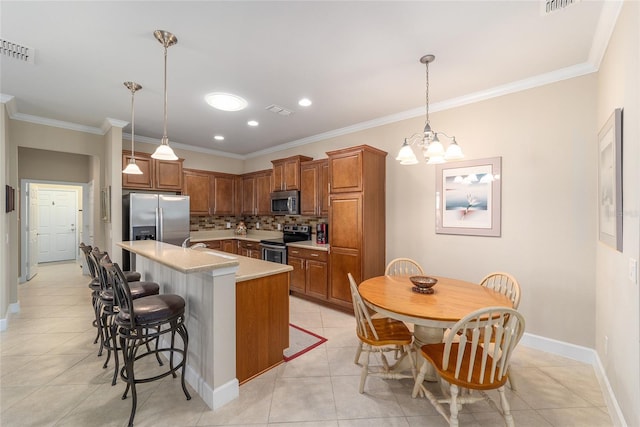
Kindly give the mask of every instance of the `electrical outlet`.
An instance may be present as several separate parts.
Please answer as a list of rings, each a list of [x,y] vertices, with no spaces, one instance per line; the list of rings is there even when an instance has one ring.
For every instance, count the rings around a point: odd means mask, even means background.
[[[226,228],[229,229],[231,228],[231,224],[230,222],[226,222]]]
[[[282,230],[282,224],[278,223],[277,226],[277,230]]]
[[[638,284],[638,262],[635,258],[630,258],[629,261],[629,273],[628,271],[629,280],[634,284]]]
[[[256,225],[256,229],[260,229],[260,222],[257,222]]]

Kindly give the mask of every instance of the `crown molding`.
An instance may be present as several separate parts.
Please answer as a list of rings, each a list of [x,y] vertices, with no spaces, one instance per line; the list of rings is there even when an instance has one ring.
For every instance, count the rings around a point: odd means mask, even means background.
[[[111,118],[106,118],[103,123],[101,127],[101,131],[105,134],[109,131],[110,128],[115,127],[119,128],[123,128],[129,124],[129,122]]]
[[[572,78],[583,76],[598,71],[597,66],[590,61],[540,75],[436,103],[430,105],[430,112],[438,112],[526,90]],[[169,142],[176,148],[241,160],[253,158],[356,132],[424,115],[424,106],[389,115],[285,143],[269,148],[253,152],[246,155],[239,155],[218,150],[194,146],[177,142]],[[105,134],[108,129],[107,123],[111,126],[125,127],[129,122],[107,118],[102,128],[98,128],[24,114],[16,111],[9,115],[11,119],[101,135]],[[8,111],[15,110],[15,98],[11,96],[2,94],[2,101],[8,105]],[[159,145],[161,141],[157,139],[136,135],[136,141]],[[620,4],[617,9],[608,13],[619,13]],[[610,38],[610,32],[600,30]],[[612,17],[604,20],[609,23]]]
[[[610,39],[623,6],[624,1],[622,0],[616,1],[612,0],[603,2],[603,6],[591,46],[588,62],[594,65],[596,69],[599,69]]]

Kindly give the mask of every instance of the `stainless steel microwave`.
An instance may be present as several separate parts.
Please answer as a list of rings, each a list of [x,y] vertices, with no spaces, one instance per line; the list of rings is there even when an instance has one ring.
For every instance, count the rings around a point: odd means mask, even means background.
[[[300,211],[299,198],[300,198],[299,191],[279,191],[271,193],[271,213],[274,215],[299,215]]]

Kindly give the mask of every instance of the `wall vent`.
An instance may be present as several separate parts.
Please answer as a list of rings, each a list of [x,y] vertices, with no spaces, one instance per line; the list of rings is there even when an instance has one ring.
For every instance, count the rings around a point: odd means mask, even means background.
[[[580,2],[582,0],[541,0],[541,15],[544,16],[565,9],[570,6],[574,5]]]
[[[282,107],[274,104],[265,107],[266,111],[267,110],[280,115],[284,116],[288,116],[292,114],[293,112]]]
[[[34,59],[35,53],[34,49],[20,44],[3,39],[0,39],[0,51],[2,55],[11,58],[23,61],[29,63],[34,64]]]

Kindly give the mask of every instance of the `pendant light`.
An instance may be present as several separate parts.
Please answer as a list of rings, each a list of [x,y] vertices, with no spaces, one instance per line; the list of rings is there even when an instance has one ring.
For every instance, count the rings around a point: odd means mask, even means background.
[[[442,132],[436,132],[431,129],[429,118],[429,64],[435,60],[435,55],[428,54],[420,58],[420,63],[425,64],[426,68],[426,84],[425,97],[426,113],[424,129],[422,133],[417,133],[405,139],[396,159],[403,165],[411,165],[419,163],[419,162],[411,146],[415,144],[417,147],[421,148],[427,164],[432,164],[443,163],[448,160],[457,160],[463,158],[462,150],[456,141],[455,136],[449,136]],[[439,139],[439,135],[452,140],[446,151]]]
[[[179,160],[169,145],[169,142],[167,134],[167,51],[168,47],[175,45],[178,40],[172,33],[162,30],[156,30],[154,33],[155,38],[163,45],[164,49],[164,132],[160,144],[151,156],[152,158],[162,160]]]
[[[139,84],[134,82],[128,81],[129,82],[124,82],[124,86],[128,88],[131,92],[131,157],[127,165],[123,171],[124,174],[132,174],[139,175],[143,174],[139,167],[135,161],[134,136],[135,132],[134,117],[134,93],[143,87]]]

